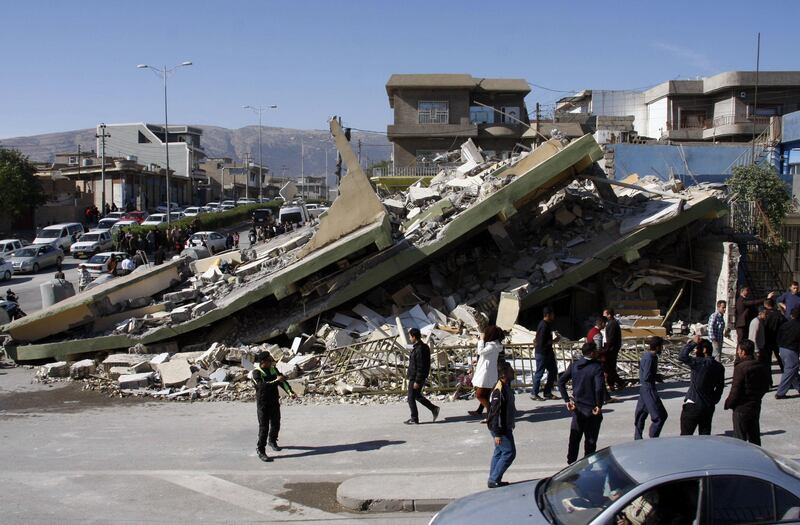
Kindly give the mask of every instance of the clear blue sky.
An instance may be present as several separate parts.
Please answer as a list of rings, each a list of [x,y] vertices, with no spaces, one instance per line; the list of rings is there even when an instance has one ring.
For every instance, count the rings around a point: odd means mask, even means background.
[[[253,124],[256,116],[240,108],[244,104],[277,104],[280,108],[266,115],[266,125],[322,130],[329,115],[340,114],[350,126],[383,131],[391,118],[384,86],[391,73],[453,72],[483,77],[520,77],[538,85],[557,90],[642,88],[668,79],[710,75],[721,71],[755,69],[756,32],[762,31],[762,70],[800,70],[797,37],[800,3],[793,1],[673,1],[667,2],[525,1],[276,1],[90,0],[72,1],[5,0],[2,7],[3,27],[0,36],[4,74],[0,78],[0,138],[92,127],[101,122],[163,121],[161,82],[153,73],[135,68],[138,63],[169,65],[192,59],[195,66],[179,70],[170,80],[170,122],[240,127]],[[551,104],[563,94],[534,87],[527,104]]]

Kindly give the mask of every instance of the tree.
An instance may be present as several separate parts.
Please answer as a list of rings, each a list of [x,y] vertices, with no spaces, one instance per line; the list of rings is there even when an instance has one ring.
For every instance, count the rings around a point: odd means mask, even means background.
[[[780,232],[782,223],[791,207],[791,196],[785,182],[779,176],[773,166],[752,164],[747,166],[738,166],[733,168],[731,177],[727,180],[727,184],[732,194],[737,201],[744,202],[754,202],[759,204],[770,224],[769,225],[774,232]]]
[[[46,202],[46,197],[40,183],[35,174],[36,169],[29,159],[18,151],[0,148],[0,214],[13,219]]]

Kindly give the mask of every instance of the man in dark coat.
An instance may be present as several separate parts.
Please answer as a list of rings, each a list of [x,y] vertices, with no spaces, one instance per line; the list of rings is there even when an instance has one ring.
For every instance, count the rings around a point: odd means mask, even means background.
[[[607,320],[605,331],[605,347],[604,357],[601,361],[608,389],[612,391],[624,388],[624,383],[620,377],[617,368],[617,362],[622,343],[621,328],[619,322],[616,318],[614,309],[610,308],[606,308],[603,313]]]
[[[430,350],[429,346],[421,341],[421,333],[417,328],[411,328],[408,333],[410,341],[413,346],[409,356],[409,363],[407,373],[407,378],[409,382],[407,398],[411,414],[411,418],[404,422],[410,425],[419,423],[418,412],[416,404],[418,402],[427,408],[432,412],[434,423],[437,419],[439,414],[440,408],[432,403],[422,395],[422,390],[430,372],[431,362]]]
[[[769,371],[766,366],[755,358],[755,347],[752,341],[746,339],[738,343],[737,350],[738,363],[734,367],[734,372],[729,395],[723,408],[733,410],[732,420],[734,437],[761,446],[760,423],[761,401],[763,396],[769,389]]]
[[[780,350],[781,360],[784,366],[782,376],[775,397],[777,399],[783,399],[787,397],[788,391],[792,388],[796,389],[800,392],[800,377],[798,377],[798,370],[800,370],[800,361],[798,357],[800,354],[800,306],[795,306],[790,313],[791,318],[780,326],[777,339]]]
[[[664,381],[658,371],[658,355],[662,352],[663,342],[662,337],[654,336],[647,341],[649,348],[644,351],[640,360],[640,368],[639,372],[640,388],[639,397],[635,412],[635,432],[634,439],[642,439],[644,429],[648,415],[651,420],[649,432],[649,438],[658,438],[668,416],[667,412],[658,394],[656,382]]]
[[[764,349],[756,354],[756,358],[765,365],[769,375],[769,380],[770,388],[772,385],[772,375],[771,371],[772,355],[775,355],[782,372],[783,370],[783,364],[780,355],[778,340],[778,333],[780,328],[786,321],[785,317],[777,310],[774,299],[769,298],[764,301],[764,306],[766,309],[766,316],[763,323],[764,337]]]
[[[567,459],[568,464],[574,463],[577,459],[581,439],[584,439],[584,455],[588,456],[596,451],[600,427],[603,418],[601,410],[605,398],[604,377],[601,365],[597,360],[597,348],[594,342],[588,342],[583,345],[582,350],[583,357],[569,366],[559,379],[558,386],[562,398],[567,405],[567,409],[572,413]],[[568,397],[567,384],[571,379],[573,387],[573,398]]]
[[[725,370],[723,365],[713,358],[713,347],[710,341],[696,335],[685,346],[679,356],[679,360],[691,368],[690,385],[685,397],[680,418],[681,435],[692,435],[697,428],[700,435],[710,435],[715,407],[720,400],[724,389]],[[697,356],[690,355],[697,350]]]
[[[297,397],[284,376],[280,374],[275,365],[275,361],[269,352],[261,352],[256,357],[257,364],[248,375],[256,390],[256,401],[259,429],[257,445],[257,455],[262,461],[269,462],[273,460],[266,453],[265,449],[267,442],[274,451],[280,451],[281,447],[277,445],[281,418],[278,385],[291,397]]]
[[[734,313],[735,319],[734,325],[737,333],[737,341],[741,341],[748,338],[748,329],[751,320],[757,316],[757,307],[763,303],[764,298],[752,299],[750,296],[750,289],[747,285],[741,288],[735,303]],[[772,291],[767,298],[773,298],[775,294]]]
[[[552,388],[556,381],[558,373],[557,362],[553,347],[554,339],[554,333],[552,325],[555,319],[555,314],[551,307],[543,307],[543,319],[539,324],[536,331],[534,352],[536,367],[531,394],[531,398],[537,401],[543,401],[546,399],[557,399],[552,393]],[[544,397],[539,395],[540,388],[545,372],[547,373],[547,379],[544,386]]]

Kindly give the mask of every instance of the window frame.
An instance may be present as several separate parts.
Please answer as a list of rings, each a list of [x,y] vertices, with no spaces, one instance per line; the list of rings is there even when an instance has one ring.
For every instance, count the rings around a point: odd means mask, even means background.
[[[426,100],[417,100],[417,124],[448,125],[450,122],[449,100]],[[438,110],[432,107],[428,110],[423,110],[421,106],[425,104],[429,104],[432,106],[438,104],[443,104],[445,108],[444,110]],[[429,120],[425,122],[422,121],[424,113],[429,115]],[[442,114],[445,118],[441,119]],[[438,121],[440,120],[444,120],[444,122]]]

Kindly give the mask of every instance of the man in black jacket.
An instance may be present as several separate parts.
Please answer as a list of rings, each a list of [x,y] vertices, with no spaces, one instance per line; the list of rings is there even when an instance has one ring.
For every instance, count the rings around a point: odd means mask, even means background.
[[[432,412],[434,423],[437,419],[439,414],[440,408],[432,403],[422,395],[422,390],[430,372],[431,361],[430,350],[429,346],[421,341],[421,334],[419,330],[415,328],[411,328],[408,333],[411,342],[413,346],[409,356],[409,364],[407,372],[407,378],[409,382],[407,399],[410,408],[411,416],[405,423],[410,425],[419,423],[418,414],[418,410],[416,404],[418,402],[427,408]]]
[[[602,362],[606,382],[608,389],[612,391],[624,388],[624,383],[620,377],[617,368],[617,362],[622,343],[621,328],[619,322],[615,316],[615,311],[611,308],[607,308],[603,311],[607,321],[605,329],[605,347],[604,358]]]
[[[584,438],[584,455],[588,456],[596,451],[599,432],[603,417],[601,410],[605,397],[604,379],[602,367],[597,360],[597,348],[594,342],[587,342],[582,347],[583,356],[576,362],[571,364],[559,379],[558,386],[562,398],[567,405],[567,409],[573,414],[570,430],[567,459],[568,464],[574,463],[577,459],[581,439]],[[567,384],[572,379],[573,393],[573,398],[568,397]]]
[[[256,401],[259,429],[257,445],[257,455],[262,461],[269,462],[273,459],[266,454],[265,447],[268,443],[273,450],[280,452],[281,448],[277,444],[281,420],[280,405],[278,385],[291,397],[297,397],[286,379],[276,368],[274,359],[269,352],[263,351],[256,356],[257,365],[249,374],[249,378],[253,382],[256,392]]]
[[[545,306],[543,309],[543,318],[540,322],[536,330],[534,354],[536,367],[531,393],[531,398],[537,401],[543,401],[546,399],[557,399],[552,393],[552,388],[556,381],[558,373],[557,361],[553,347],[553,343],[558,340],[558,336],[554,336],[552,325],[555,319],[555,313],[551,307]],[[543,397],[539,395],[541,383],[546,371],[547,379],[544,386]]]
[[[783,364],[780,357],[778,339],[778,332],[782,324],[786,322],[785,317],[777,310],[774,299],[769,298],[764,301],[764,306],[767,310],[765,319],[763,324],[765,344],[764,345],[764,350],[757,353],[755,357],[765,365],[769,374],[769,384],[771,388],[773,383],[771,369],[772,355],[776,356],[781,372],[783,371]]]
[[[781,325],[778,331],[777,341],[779,348],[781,360],[784,366],[782,376],[775,397],[777,399],[783,399],[787,397],[788,391],[792,388],[796,389],[800,392],[800,377],[798,377],[798,371],[800,368],[800,361],[797,359],[800,354],[800,306],[795,306],[790,312],[790,319]]]
[[[724,366],[713,358],[713,347],[710,341],[696,335],[685,346],[678,357],[680,361],[690,367],[691,371],[690,385],[684,401],[680,419],[681,435],[692,435],[697,428],[700,435],[710,435],[713,416],[716,404],[720,401],[724,388]],[[697,350],[696,357],[690,354]]]
[[[499,379],[490,396],[490,404],[487,416],[487,426],[494,439],[495,447],[491,462],[488,483],[488,488],[495,488],[508,485],[508,482],[502,481],[502,477],[515,458],[516,452],[513,430],[515,426],[516,411],[514,393],[510,386],[515,374],[513,367],[507,362],[502,362],[498,371]]]
[[[725,402],[724,408],[733,410],[732,420],[734,437],[761,446],[760,421],[761,401],[763,396],[769,389],[769,371],[766,366],[755,358],[755,347],[752,341],[746,339],[738,343],[737,350],[737,357],[739,361],[735,366],[729,395]]]

